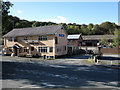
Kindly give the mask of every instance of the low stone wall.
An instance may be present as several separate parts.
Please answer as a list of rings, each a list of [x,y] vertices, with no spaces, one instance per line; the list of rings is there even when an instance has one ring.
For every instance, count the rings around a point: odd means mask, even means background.
[[[116,54],[120,53],[120,48],[101,48],[100,51],[104,54]]]

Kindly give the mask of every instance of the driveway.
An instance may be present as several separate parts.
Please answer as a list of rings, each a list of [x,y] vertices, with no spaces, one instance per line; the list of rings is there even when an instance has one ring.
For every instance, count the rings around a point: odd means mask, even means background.
[[[48,60],[32,60],[29,58],[25,59],[27,60],[21,59],[19,57],[19,59],[7,57],[3,57],[2,65],[3,73],[3,84],[3,88],[87,88],[117,88],[118,76],[118,70],[116,69],[112,69],[104,68],[100,67],[100,68],[95,67],[94,68],[92,64],[86,62],[86,59],[79,59],[75,58],[67,59],[68,58],[64,59]]]

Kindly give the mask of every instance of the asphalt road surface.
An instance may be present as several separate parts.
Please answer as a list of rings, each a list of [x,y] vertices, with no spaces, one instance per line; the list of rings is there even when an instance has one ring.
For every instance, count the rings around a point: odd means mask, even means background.
[[[2,68],[3,72],[2,73],[2,84],[3,88],[117,88],[118,78],[118,71],[117,69],[113,69],[98,67],[100,68],[94,67],[90,64],[84,62],[86,61],[82,59],[80,60],[76,59],[72,60],[73,59],[68,59],[62,60],[64,59],[50,60],[31,61],[9,60],[4,58],[4,59],[2,62]]]

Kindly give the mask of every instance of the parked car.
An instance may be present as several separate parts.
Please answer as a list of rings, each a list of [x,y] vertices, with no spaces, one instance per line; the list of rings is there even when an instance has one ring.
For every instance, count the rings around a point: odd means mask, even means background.
[[[87,50],[86,53],[87,54],[93,54],[95,53],[91,50]]]

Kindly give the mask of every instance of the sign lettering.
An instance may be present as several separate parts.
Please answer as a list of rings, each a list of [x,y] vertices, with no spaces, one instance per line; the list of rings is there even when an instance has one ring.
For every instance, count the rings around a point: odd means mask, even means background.
[[[59,34],[60,37],[64,37],[64,34]]]

